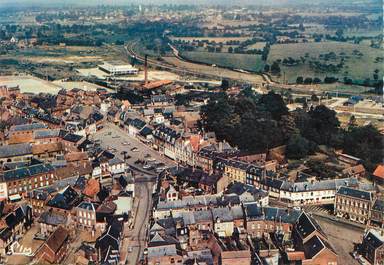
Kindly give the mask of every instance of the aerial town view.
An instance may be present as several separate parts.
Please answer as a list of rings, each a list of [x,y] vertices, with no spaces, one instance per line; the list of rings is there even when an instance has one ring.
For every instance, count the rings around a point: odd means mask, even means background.
[[[383,26],[383,4],[380,0],[177,0],[0,0],[0,264],[135,265],[384,265],[384,109],[383,86],[384,63]]]

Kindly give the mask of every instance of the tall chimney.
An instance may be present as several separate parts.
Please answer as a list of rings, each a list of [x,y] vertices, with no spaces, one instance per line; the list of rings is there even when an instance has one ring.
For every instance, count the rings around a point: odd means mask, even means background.
[[[147,84],[148,82],[148,71],[147,67],[148,69],[147,60],[147,54],[145,55],[144,68],[144,83]]]

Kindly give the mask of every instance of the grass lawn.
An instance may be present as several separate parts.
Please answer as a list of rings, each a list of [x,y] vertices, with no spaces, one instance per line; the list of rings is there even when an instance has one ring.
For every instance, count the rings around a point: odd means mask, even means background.
[[[215,64],[219,66],[245,70],[248,71],[253,71],[257,72],[262,70],[264,66],[264,62],[261,59],[261,55],[238,54],[226,53],[220,53],[198,52],[183,52],[182,55],[186,58],[195,62],[199,62],[203,63],[210,64],[210,65]]]
[[[322,42],[318,43],[308,43],[280,44],[272,45],[268,58],[268,63],[272,64],[273,61],[290,57],[296,59],[305,58],[305,62],[294,66],[285,66],[281,64],[281,73],[285,72],[287,81],[292,83],[296,81],[297,76],[310,77],[318,77],[322,80],[326,75],[338,77],[341,79],[346,76],[355,80],[363,81],[367,78],[373,79],[373,74],[375,69],[379,69],[379,78],[383,75],[384,65],[380,62],[375,62],[375,58],[379,57],[383,58],[383,50],[372,48],[366,45],[361,45],[349,43],[337,42]],[[344,60],[344,66],[336,73],[322,72],[310,67],[308,61],[318,61],[322,63],[337,65],[342,60]],[[336,55],[336,58],[327,61],[319,58],[319,55],[328,53],[333,51]],[[278,81],[283,81],[283,74],[282,76],[273,78]],[[358,51],[363,54],[361,56],[357,55],[353,51]]]

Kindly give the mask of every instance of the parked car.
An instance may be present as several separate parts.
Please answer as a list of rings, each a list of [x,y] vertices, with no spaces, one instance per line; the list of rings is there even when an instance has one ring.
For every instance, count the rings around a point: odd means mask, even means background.
[[[150,170],[154,169],[153,165],[148,164],[144,164],[146,165],[143,165],[143,169]]]
[[[135,147],[130,150],[133,152],[138,152],[138,148]]]

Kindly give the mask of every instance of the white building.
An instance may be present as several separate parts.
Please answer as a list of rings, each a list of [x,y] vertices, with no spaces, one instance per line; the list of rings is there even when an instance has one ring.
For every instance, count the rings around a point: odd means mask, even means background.
[[[139,70],[131,65],[126,63],[122,61],[106,61],[108,62],[104,62],[104,64],[98,66],[101,70],[113,76],[118,75],[137,75]]]

